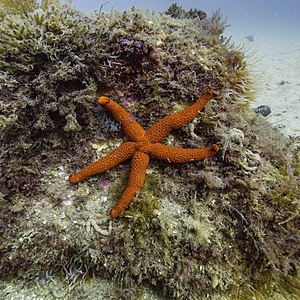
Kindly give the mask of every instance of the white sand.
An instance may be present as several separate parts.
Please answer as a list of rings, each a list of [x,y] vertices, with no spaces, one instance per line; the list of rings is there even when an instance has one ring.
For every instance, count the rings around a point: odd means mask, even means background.
[[[259,67],[263,71],[257,76],[262,77],[263,84],[259,88],[256,99],[252,106],[255,107],[262,105],[268,105],[271,109],[271,114],[266,119],[274,126],[279,128],[285,135],[300,136],[300,42],[299,38],[295,36],[288,39],[287,38],[282,40],[264,36],[264,39],[254,40],[253,45],[258,51],[259,56],[261,59]]]

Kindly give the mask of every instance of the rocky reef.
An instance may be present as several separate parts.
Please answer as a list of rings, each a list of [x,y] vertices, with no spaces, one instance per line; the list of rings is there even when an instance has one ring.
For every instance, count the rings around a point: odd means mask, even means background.
[[[0,286],[6,299],[12,299],[17,292],[40,294],[46,299],[68,298],[81,299],[296,299],[300,292],[299,276],[300,146],[299,139],[284,137],[250,108],[259,81],[254,72],[256,65],[249,63],[250,52],[236,45],[223,35],[226,24],[218,11],[209,17],[203,12],[195,10],[187,12],[173,5],[166,13],[147,12],[134,9],[124,12],[98,12],[88,15],[57,1],[43,1],[44,5],[34,7],[25,12],[12,12],[0,15],[0,135],[1,146],[0,167]],[[148,168],[145,185],[131,206],[118,219],[111,219],[107,214],[118,200],[126,184],[129,168],[128,162],[72,187],[67,180],[69,175],[115,149],[125,138],[120,126],[108,113],[95,104],[98,96],[107,95],[123,106],[146,128],[162,118],[192,104],[209,87],[214,89],[214,97],[194,121],[173,132],[164,140],[164,144],[197,149],[216,142],[222,149],[216,156],[203,161],[177,165],[153,160]]]

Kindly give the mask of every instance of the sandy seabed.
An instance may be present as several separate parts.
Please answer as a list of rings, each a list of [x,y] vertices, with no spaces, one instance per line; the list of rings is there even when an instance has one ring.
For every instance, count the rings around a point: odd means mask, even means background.
[[[262,85],[258,89],[257,95],[255,101],[252,105],[254,108],[263,105],[268,105],[271,110],[270,115],[266,117],[270,124],[276,127],[286,135],[293,136],[300,136],[300,41],[294,38],[281,40],[275,40],[270,38],[253,42],[253,47],[258,50],[259,63],[258,67],[262,71],[258,75],[261,79]]]

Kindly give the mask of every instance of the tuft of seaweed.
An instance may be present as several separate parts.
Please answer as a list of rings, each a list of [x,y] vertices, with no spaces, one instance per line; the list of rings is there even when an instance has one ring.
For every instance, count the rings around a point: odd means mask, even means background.
[[[167,15],[171,16],[171,17],[180,19],[180,18],[184,19],[185,18],[198,18],[201,20],[205,19],[207,18],[207,14],[204,11],[196,9],[191,9],[188,11],[184,10],[181,6],[179,6],[175,3],[174,3],[170,5],[170,6],[164,13]]]
[[[0,14],[0,18],[3,18],[5,15],[10,14],[27,14],[32,12],[39,8],[43,10],[45,10],[52,4],[57,6],[61,3],[60,2],[59,0],[42,0],[40,5],[38,1],[34,0],[0,0],[0,7],[1,9]]]

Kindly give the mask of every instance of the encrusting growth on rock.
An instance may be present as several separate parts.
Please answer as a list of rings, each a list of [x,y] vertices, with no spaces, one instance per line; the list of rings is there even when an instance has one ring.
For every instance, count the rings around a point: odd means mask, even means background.
[[[0,288],[5,298],[57,298],[65,296],[77,300],[89,294],[89,298],[135,299],[142,294],[144,298],[191,299],[298,299],[300,294],[299,267],[300,142],[298,137],[286,136],[253,109],[253,103],[262,84],[260,56],[247,46],[235,43],[225,33],[228,24],[219,10],[202,19],[198,9],[187,12],[174,4],[171,14],[135,9],[105,13],[103,9],[87,14],[57,0],[30,1],[15,0],[10,2],[27,3],[42,2],[25,13],[0,8],[0,136],[1,144],[0,167],[0,237]],[[176,130],[170,115],[191,105],[206,92],[208,87],[213,87],[213,98],[191,122]],[[108,109],[98,109],[97,98],[102,95],[108,96],[125,108],[131,117],[125,111],[123,126],[137,122],[146,130],[131,126],[127,137]],[[167,148],[163,145],[185,148],[205,148],[215,143],[222,146],[222,152],[204,160],[185,164],[174,164],[167,161],[186,159],[187,149]],[[108,213],[118,202],[127,185],[130,172],[130,187],[126,191],[129,202],[136,198],[115,221]],[[73,174],[102,157],[104,158],[82,172],[70,179],[86,181],[72,185],[65,175]],[[104,106],[118,106],[107,97],[101,97]],[[155,156],[166,161],[149,162],[144,184],[144,170],[149,159],[154,160]],[[181,113],[177,126],[187,122]],[[96,147],[98,158],[90,159],[91,155]],[[111,212],[114,217],[121,209],[120,205]],[[117,108],[112,110],[116,114],[122,112]],[[84,180],[90,175],[104,172]]]
[[[157,122],[146,131],[142,127],[127,111],[111,99],[105,96],[101,96],[98,100],[99,104],[110,111],[112,115],[122,126],[123,131],[130,140],[123,143],[116,149],[108,155],[87,166],[77,173],[70,175],[69,182],[73,184],[83,181],[89,177],[99,173],[103,172],[116,166],[127,159],[132,158],[131,167],[128,184],[115,208],[111,210],[110,215],[114,218],[118,217],[131,202],[143,186],[147,168],[150,158],[166,160],[172,163],[184,163],[196,160],[201,160],[214,155],[219,151],[219,147],[215,144],[207,148],[185,149],[164,145],[159,143],[170,131],[181,127],[194,119],[199,111],[208,103],[211,98],[213,93],[213,89],[208,89],[208,91],[193,104],[180,112],[166,117]]]

